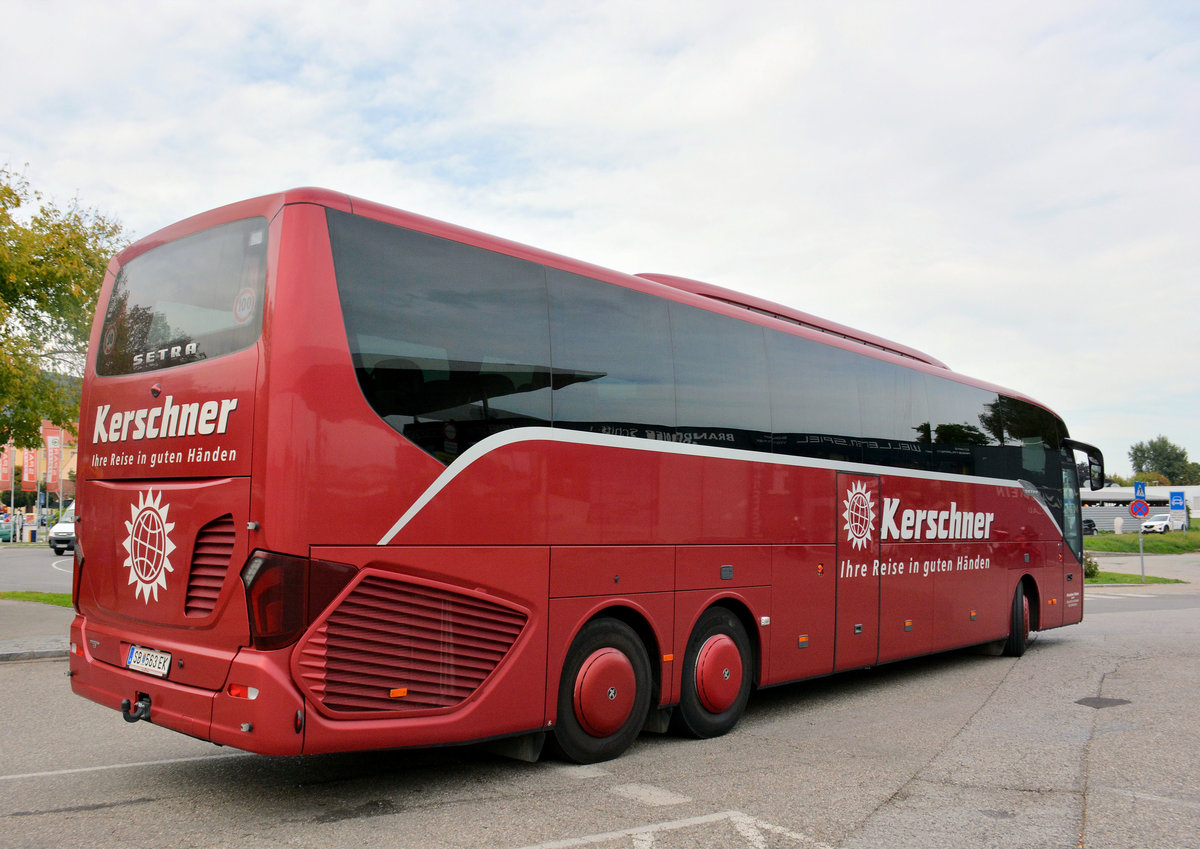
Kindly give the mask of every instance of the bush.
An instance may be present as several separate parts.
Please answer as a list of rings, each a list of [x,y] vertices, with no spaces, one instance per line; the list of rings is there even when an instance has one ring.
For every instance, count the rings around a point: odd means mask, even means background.
[[[1098,575],[1100,571],[1098,561],[1090,554],[1085,554],[1083,563],[1084,567],[1084,574],[1085,580],[1090,579],[1095,579]]]

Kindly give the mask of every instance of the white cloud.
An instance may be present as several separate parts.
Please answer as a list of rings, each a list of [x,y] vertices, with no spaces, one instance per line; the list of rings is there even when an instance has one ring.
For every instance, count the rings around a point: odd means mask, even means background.
[[[141,234],[206,207],[295,185],[325,185],[621,269],[678,273],[753,292],[926,350],[966,373],[1021,389],[1062,413],[1077,436],[1098,442],[1121,471],[1129,443],[1164,433],[1200,459],[1200,411],[1192,373],[1200,359],[1192,304],[1200,263],[1194,223],[1200,219],[1200,21],[1188,7],[1162,3],[634,3],[219,2],[98,4],[61,1],[6,8],[4,22],[20,35],[0,57],[8,88],[0,110],[0,163],[29,166],[32,183],[61,201],[77,194]]]

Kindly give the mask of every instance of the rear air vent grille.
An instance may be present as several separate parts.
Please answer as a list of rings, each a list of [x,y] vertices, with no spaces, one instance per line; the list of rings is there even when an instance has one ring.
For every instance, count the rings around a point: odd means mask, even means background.
[[[465,594],[444,586],[432,586],[374,576],[365,577],[329,616],[301,645],[296,660],[301,680],[313,699],[329,710],[343,713],[417,711],[453,707],[474,694],[509,651],[526,623],[526,614],[490,599]]]
[[[231,561],[236,535],[232,514],[227,514],[202,527],[196,537],[189,576],[185,606],[185,614],[189,617],[206,617],[213,612]]]

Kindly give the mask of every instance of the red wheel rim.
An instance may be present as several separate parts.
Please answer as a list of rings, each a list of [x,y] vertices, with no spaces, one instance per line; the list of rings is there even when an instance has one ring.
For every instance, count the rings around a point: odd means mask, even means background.
[[[741,689],[743,674],[741,655],[734,640],[726,634],[718,634],[709,638],[700,649],[697,655],[695,674],[696,690],[701,703],[708,712],[716,714],[722,713],[733,705]]]
[[[1028,596],[1023,596],[1023,629],[1025,638],[1027,639],[1030,633],[1031,628],[1030,609],[1030,604]]]
[[[616,648],[606,647],[593,652],[581,666],[574,685],[574,713],[581,727],[591,736],[604,738],[616,733],[630,717],[635,700],[637,682],[633,667],[627,656]]]

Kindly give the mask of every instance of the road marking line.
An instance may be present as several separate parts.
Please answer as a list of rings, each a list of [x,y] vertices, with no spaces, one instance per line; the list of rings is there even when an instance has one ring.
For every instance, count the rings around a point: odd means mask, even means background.
[[[738,811],[726,811],[712,814],[579,837],[569,838],[521,847],[521,849],[566,849],[599,844],[628,837],[634,849],[650,849],[654,846],[654,834],[725,822],[730,823],[751,849],[764,849],[768,844],[763,831],[813,849],[833,849],[829,845],[802,834],[760,820]]]
[[[667,806],[681,804],[692,801],[690,797],[679,795],[663,788],[645,784],[632,783],[610,787],[610,792],[641,803],[648,806]]]
[[[1200,811],[1200,803],[1187,801],[1124,789],[1112,787],[1097,787],[1096,791],[1122,796],[1128,796],[1139,800],[1186,808]]]
[[[249,753],[229,753],[211,755],[106,765],[10,775],[0,775],[0,781],[23,780],[81,774],[131,768],[137,768],[151,766],[243,757],[255,757]]]
[[[554,764],[550,766],[556,771],[567,777],[577,779],[588,779],[602,777],[611,774],[602,768],[592,765]]]

